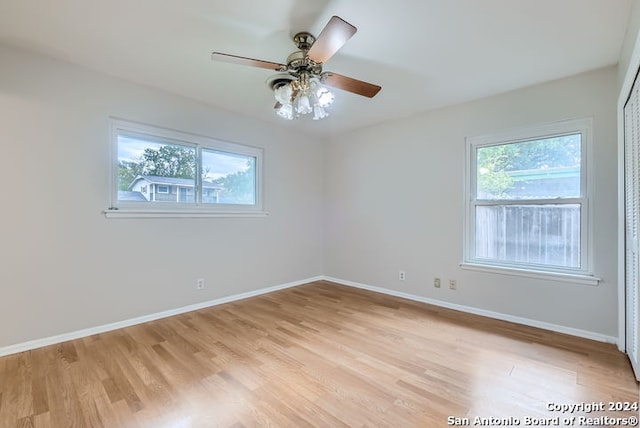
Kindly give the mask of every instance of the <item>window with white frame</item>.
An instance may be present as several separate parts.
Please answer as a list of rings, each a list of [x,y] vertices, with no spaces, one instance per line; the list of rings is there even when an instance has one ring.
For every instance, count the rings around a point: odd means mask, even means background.
[[[536,272],[556,274],[590,275],[589,214],[589,183],[587,158],[591,141],[591,119],[565,121],[499,134],[467,138],[466,228],[464,264],[497,268],[510,268],[515,271]]]
[[[105,213],[116,216],[138,214],[142,216],[156,213],[164,216],[184,214],[205,216],[220,214],[229,215],[262,214],[262,192],[261,179],[263,150],[257,148],[178,131],[114,119],[112,123],[112,138],[113,152],[111,208]]]

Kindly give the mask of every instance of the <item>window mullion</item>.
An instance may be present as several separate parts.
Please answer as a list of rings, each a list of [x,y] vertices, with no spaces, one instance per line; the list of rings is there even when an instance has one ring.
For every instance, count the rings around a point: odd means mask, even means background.
[[[515,200],[511,199],[499,200],[477,200],[473,201],[474,204],[480,206],[489,206],[512,205],[558,205],[581,204],[585,202],[586,198],[555,198],[553,199],[531,199]]]
[[[195,177],[195,189],[194,187],[195,195],[195,201],[196,205],[202,205],[202,148],[198,145],[196,148],[196,154]]]

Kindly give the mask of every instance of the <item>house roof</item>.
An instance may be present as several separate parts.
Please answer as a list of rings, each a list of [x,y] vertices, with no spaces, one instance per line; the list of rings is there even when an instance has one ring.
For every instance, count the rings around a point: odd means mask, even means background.
[[[132,182],[129,187],[131,190],[137,181],[144,180],[151,184],[164,185],[172,185],[184,187],[194,187],[194,180],[192,179],[159,176],[149,175],[138,175]],[[208,181],[202,181],[203,188],[214,189],[222,190],[224,187],[215,183]]]
[[[580,166],[572,166],[570,167],[557,167],[542,169],[542,168],[527,170],[508,171],[507,174],[515,181],[547,180],[552,179],[571,178],[580,177]]]
[[[144,201],[148,200],[139,192],[135,191],[123,191],[119,190],[118,193],[118,201]]]

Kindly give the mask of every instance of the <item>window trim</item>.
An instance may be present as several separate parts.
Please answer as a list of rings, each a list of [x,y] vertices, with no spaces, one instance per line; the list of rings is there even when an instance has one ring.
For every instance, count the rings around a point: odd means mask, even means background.
[[[195,218],[218,217],[262,217],[267,216],[269,212],[264,211],[264,189],[263,185],[264,163],[264,152],[262,148],[231,142],[192,133],[116,118],[110,118],[109,208],[104,211],[105,217],[110,218]],[[196,159],[200,158],[199,153],[202,149],[209,149],[221,152],[246,156],[255,158],[255,204],[232,204],[190,203],[170,204],[152,201],[141,203],[122,201],[118,201],[118,136],[123,134],[143,138],[152,138],[156,141],[196,148],[197,153]],[[195,193],[200,194],[201,179],[200,175],[201,165],[196,163]]]
[[[463,260],[459,265],[466,269],[493,273],[515,275],[533,278],[571,282],[592,285],[597,285],[600,279],[593,275],[593,221],[593,213],[592,194],[593,190],[592,155],[592,136],[593,118],[579,118],[508,130],[479,136],[465,137],[464,201]],[[485,205],[536,205],[553,204],[580,204],[580,268],[576,269],[529,264],[500,262],[475,257],[475,207]],[[581,133],[581,194],[579,198],[513,200],[486,201],[476,199],[476,152],[477,148],[513,143],[531,141],[576,133]]]

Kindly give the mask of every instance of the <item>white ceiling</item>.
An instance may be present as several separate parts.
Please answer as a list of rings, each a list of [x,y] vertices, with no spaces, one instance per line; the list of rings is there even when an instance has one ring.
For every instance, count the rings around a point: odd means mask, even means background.
[[[109,74],[185,96],[310,134],[328,135],[427,110],[471,100],[617,63],[626,29],[632,0],[339,0],[108,0],[1,0],[0,5],[0,42],[74,63]],[[276,62],[286,62],[287,55],[296,49],[290,37],[303,29],[317,35],[332,15],[338,15],[358,28],[356,35],[325,65],[324,69],[381,85],[383,89],[375,98],[369,99],[338,90],[329,118],[315,123],[307,116],[290,123],[277,117],[273,111],[274,99],[264,81],[274,73],[268,70],[210,61],[211,51],[218,51]]]

